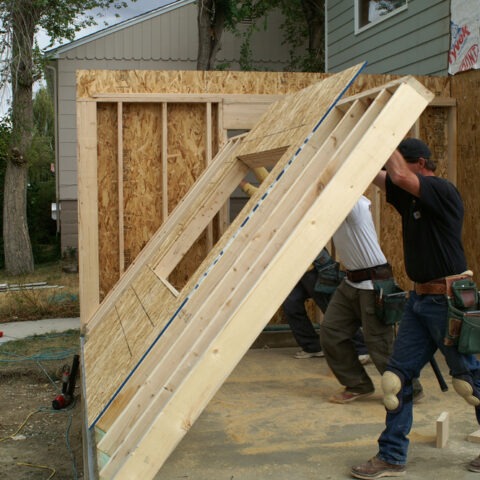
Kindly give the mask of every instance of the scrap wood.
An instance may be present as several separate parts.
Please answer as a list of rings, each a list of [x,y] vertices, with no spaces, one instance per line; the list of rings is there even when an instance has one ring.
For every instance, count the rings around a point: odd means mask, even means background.
[[[19,284],[10,284],[6,283],[4,284],[0,284],[0,293],[10,291],[31,290],[35,289],[56,288],[63,288],[62,286],[56,285],[48,285],[47,282],[33,282],[35,283]]]

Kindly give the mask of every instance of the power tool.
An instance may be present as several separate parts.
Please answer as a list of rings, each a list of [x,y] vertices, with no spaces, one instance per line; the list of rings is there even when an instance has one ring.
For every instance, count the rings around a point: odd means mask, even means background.
[[[64,365],[62,369],[62,393],[56,396],[52,403],[52,409],[59,410],[68,406],[72,403],[74,397],[74,393],[76,378],[78,372],[79,362],[79,355],[74,355],[71,369],[68,365]]]

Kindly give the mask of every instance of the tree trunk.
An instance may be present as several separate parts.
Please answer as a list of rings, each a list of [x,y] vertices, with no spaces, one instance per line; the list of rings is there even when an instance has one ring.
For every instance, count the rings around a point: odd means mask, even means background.
[[[309,40],[308,50],[311,58],[316,60],[316,63],[324,63],[324,0],[302,0],[302,7],[304,11],[306,21],[308,26]]]
[[[26,165],[17,165],[9,159],[6,167],[4,191],[3,228],[5,267],[7,272],[13,275],[23,274],[32,272],[34,268],[33,258],[26,216],[26,188],[28,172]]]
[[[216,0],[199,0],[198,5],[198,10],[197,21],[199,36],[199,40],[197,60],[197,70],[212,70],[214,66],[216,56],[221,46],[221,37],[223,33],[225,20],[225,12],[217,4]]]
[[[32,52],[35,27],[37,20],[35,3],[30,0],[17,0],[12,3],[11,19],[13,40],[12,45],[12,60],[11,67],[12,89],[12,135],[11,154],[7,161],[4,191],[3,229],[5,264],[6,272],[15,275],[30,273],[34,270],[33,256],[28,228],[27,217],[28,152],[31,142],[33,131],[33,101],[32,96],[34,77]]]

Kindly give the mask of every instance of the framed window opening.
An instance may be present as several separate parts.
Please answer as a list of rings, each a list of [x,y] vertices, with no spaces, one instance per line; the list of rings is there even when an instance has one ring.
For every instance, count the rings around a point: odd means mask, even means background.
[[[359,33],[407,9],[408,7],[408,0],[355,0],[355,33]]]

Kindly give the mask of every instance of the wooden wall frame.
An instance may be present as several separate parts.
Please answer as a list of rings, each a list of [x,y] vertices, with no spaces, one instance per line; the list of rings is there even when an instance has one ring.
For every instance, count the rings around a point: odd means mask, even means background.
[[[99,479],[153,478],[252,343],[321,248],[325,245],[379,170],[434,96],[414,78],[407,77],[347,98],[341,98],[363,67],[356,66],[295,93],[283,97],[271,105],[253,129],[247,135],[227,141],[176,209],[171,214],[99,306],[95,286],[82,298],[83,362],[87,429],[95,435]],[[274,164],[271,172],[181,291],[171,287],[167,278],[197,237],[221,209],[229,195],[251,168]],[[85,216],[94,206],[96,139],[96,102],[80,102],[79,114],[79,200],[81,212],[80,273],[93,279],[99,268],[95,258],[82,258],[86,253],[95,251],[95,220]]]

